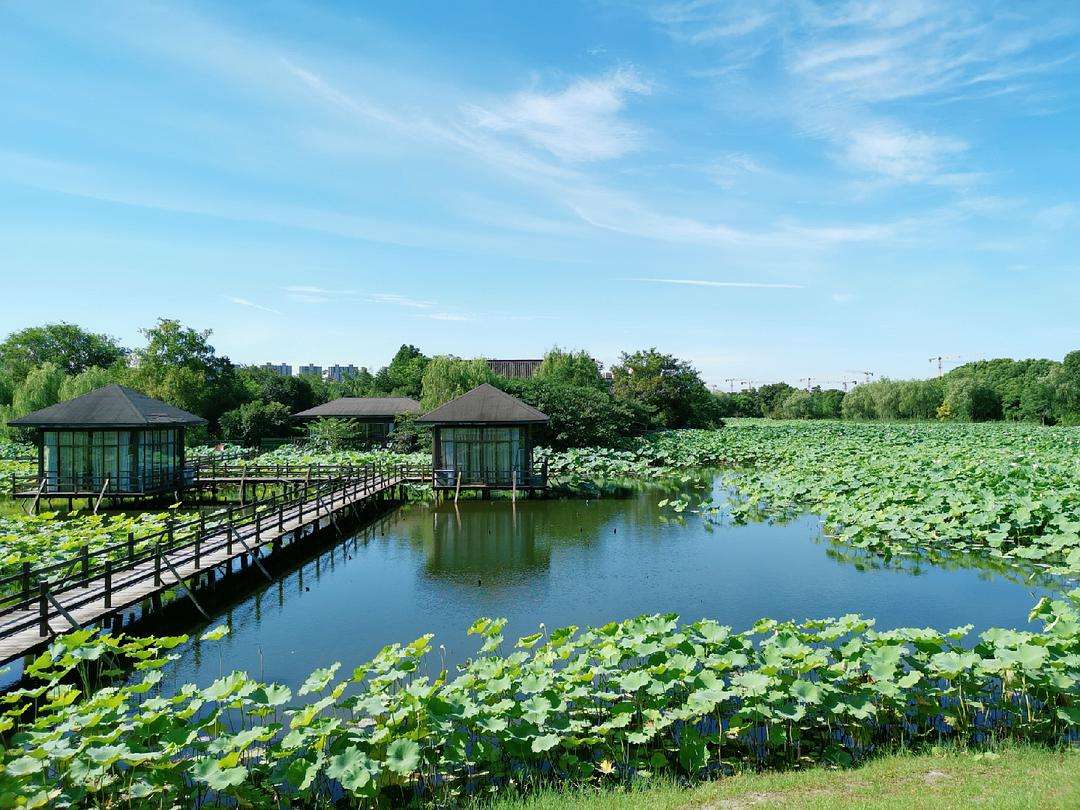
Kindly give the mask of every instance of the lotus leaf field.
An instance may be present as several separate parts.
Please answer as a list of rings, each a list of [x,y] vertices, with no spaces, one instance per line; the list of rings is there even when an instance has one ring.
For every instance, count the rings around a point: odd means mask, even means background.
[[[123,543],[130,533],[135,538],[135,550],[141,550],[140,539],[160,531],[165,528],[169,513],[141,513],[136,515],[106,514],[44,512],[34,515],[20,515],[0,518],[0,577],[16,573],[25,561],[40,567],[74,559],[84,547],[91,551]]]
[[[890,424],[843,422],[744,422],[716,431],[672,431],[644,439],[633,450],[579,449],[549,455],[550,473],[574,484],[597,479],[656,477],[705,466],[722,469],[724,479],[739,495],[711,508],[740,520],[795,511],[816,513],[825,520],[831,534],[841,542],[883,555],[918,555],[929,551],[975,553],[990,559],[1036,567],[1074,579],[1080,572],[1080,428],[1048,428],[1024,424]]]
[[[31,445],[0,440],[0,478],[6,478],[12,475],[21,476],[36,473],[36,466],[37,450]]]
[[[1044,631],[988,630],[970,650],[958,642],[969,630],[902,629],[876,633],[872,622],[853,615],[798,624],[763,620],[742,634],[709,620],[679,626],[676,616],[648,616],[583,631],[571,626],[518,638],[512,652],[501,654],[503,621],[481,619],[469,630],[483,639],[479,654],[455,673],[443,671],[434,679],[419,674],[432,648],[431,636],[388,648],[344,676],[338,664],[314,671],[297,692],[234,672],[201,689],[188,685],[169,698],[153,694],[163,666],[181,639],[133,640],[76,632],[57,641],[28,668],[39,684],[5,696],[3,722],[10,736],[0,776],[0,801],[6,806],[253,806],[328,805],[344,796],[357,802],[446,804],[509,787],[535,786],[558,780],[597,782],[639,779],[660,771],[694,777],[727,773],[733,768],[853,762],[884,748],[956,741],[984,746],[1000,740],[1075,744],[1080,728],[1080,589],[1060,600],[1041,600],[1032,611]],[[84,694],[69,677],[93,661],[108,668],[116,656],[136,661],[137,682]],[[221,627],[203,637],[213,641],[227,632]]]
[[[858,553],[903,559],[949,553],[979,556],[1023,575],[1033,570],[1058,578],[1061,594],[1038,601],[1030,615],[1041,631],[993,628],[970,640],[968,628],[875,630],[873,620],[854,615],[795,623],[765,619],[741,633],[710,619],[681,624],[675,615],[647,616],[591,629],[543,627],[505,649],[502,620],[479,619],[469,631],[481,639],[478,655],[451,672],[441,667],[430,636],[390,646],[349,673],[336,664],[314,671],[298,690],[231,672],[204,689],[188,684],[168,693],[156,687],[182,638],[136,639],[80,631],[58,639],[27,668],[28,684],[3,696],[0,804],[7,806],[328,806],[336,804],[457,804],[554,783],[627,783],[656,774],[698,779],[746,768],[847,764],[888,749],[954,743],[986,748],[1004,740],[1062,747],[1080,743],[1080,429],[1020,425],[807,423],[736,422],[720,431],[671,431],[643,438],[627,450],[582,449],[546,454],[552,476],[566,488],[587,488],[602,480],[675,476],[705,469],[717,469],[734,495],[724,501],[672,499],[668,507],[739,521],[806,511],[822,515],[830,538]],[[351,452],[327,455],[287,446],[259,459],[325,464],[423,462],[426,457]],[[7,536],[0,540],[16,557],[48,543]],[[41,538],[69,522],[42,517]],[[221,627],[202,637],[209,646],[228,632]],[[103,520],[94,530],[107,536],[114,526]]]

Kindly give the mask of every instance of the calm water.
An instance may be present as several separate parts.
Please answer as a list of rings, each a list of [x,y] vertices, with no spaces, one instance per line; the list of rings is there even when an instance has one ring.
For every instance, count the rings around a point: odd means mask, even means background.
[[[688,621],[707,616],[743,630],[762,616],[799,619],[859,612],[877,617],[879,629],[901,626],[1026,626],[1028,610],[1043,591],[979,568],[919,564],[900,571],[839,549],[820,539],[818,519],[807,516],[785,524],[715,525],[694,514],[672,523],[673,513],[656,505],[664,493],[645,491],[627,498],[594,500],[497,501],[407,505],[216,618],[231,624],[232,635],[215,643],[192,642],[168,674],[168,683],[207,682],[234,668],[286,684],[298,684],[314,668],[339,660],[348,668],[366,660],[386,644],[433,632],[452,663],[470,656],[479,645],[464,632],[479,615],[508,618],[507,639],[534,632],[541,621],[549,628],[570,624],[586,626],[653,612],[676,612]]]

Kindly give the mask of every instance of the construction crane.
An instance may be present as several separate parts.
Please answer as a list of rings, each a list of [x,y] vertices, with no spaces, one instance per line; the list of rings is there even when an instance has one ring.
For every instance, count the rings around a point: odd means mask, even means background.
[[[804,378],[800,378],[800,382],[806,382],[806,390],[809,392],[811,389],[811,385],[813,378],[811,377]]]
[[[938,356],[929,358],[928,362],[937,363],[938,375],[939,378],[943,376],[943,365],[945,361],[949,361],[961,359],[962,356],[958,355],[940,355]]]
[[[729,383],[730,388],[730,392],[733,393],[734,391],[734,385],[738,380],[735,378],[725,378],[723,381]]]
[[[875,373],[871,371],[859,370],[845,370],[844,374],[845,373],[858,374],[862,374],[865,378],[865,382],[870,383],[871,378],[875,376]]]

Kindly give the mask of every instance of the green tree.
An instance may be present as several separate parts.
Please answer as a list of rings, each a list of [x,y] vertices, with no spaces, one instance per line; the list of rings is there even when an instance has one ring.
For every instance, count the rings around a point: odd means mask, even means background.
[[[1055,405],[1055,390],[1050,376],[1044,379],[1031,382],[1022,390],[1019,410],[1022,420],[1035,421],[1045,424],[1051,424],[1056,420]]]
[[[602,375],[600,364],[585,351],[569,352],[555,347],[546,353],[535,374],[535,378],[549,381],[577,386],[585,386],[602,389],[607,387]]]
[[[949,380],[946,384],[943,406],[953,421],[986,421],[1002,418],[1001,401],[997,393],[989,385],[979,382],[973,377],[960,377]]]
[[[903,382],[899,384],[897,408],[900,418],[906,419],[929,420],[935,418],[938,410],[944,399],[943,387],[938,379],[932,380],[912,380]]]
[[[815,416],[813,405],[813,397],[812,393],[803,389],[795,389],[782,402],[777,410],[777,417],[788,419],[809,419]]]
[[[401,346],[387,366],[379,370],[374,379],[374,388],[382,393],[416,398],[421,396],[424,373],[430,360],[415,346],[406,344]]]
[[[843,399],[841,411],[843,418],[857,420],[870,420],[878,418],[877,406],[872,384],[861,384],[855,386]]]
[[[16,381],[20,381],[34,368],[50,362],[67,374],[77,374],[93,366],[107,367],[124,357],[125,351],[114,338],[104,334],[92,333],[72,324],[58,323],[26,328],[12,333],[0,344],[0,364]]]
[[[122,370],[118,368],[104,368],[97,366],[93,366],[76,375],[65,378],[59,389],[59,401],[66,401],[83,395],[91,391],[122,380]]]
[[[436,356],[430,360],[424,372],[422,381],[421,404],[425,410],[430,410],[484,383],[494,383],[497,377],[492,373],[486,360],[478,358],[470,360],[466,360],[451,356]]]
[[[384,393],[391,393],[382,391],[376,382],[376,377],[365,367],[361,367],[357,373],[349,376],[340,383],[334,385],[334,389],[340,392],[340,396],[357,397],[366,397],[377,396]]]
[[[333,451],[349,448],[364,437],[364,426],[355,419],[321,418],[309,423],[307,427],[308,439],[310,443],[326,450]]]
[[[698,373],[689,363],[652,348],[631,353],[623,353],[619,364],[612,369],[614,395],[622,401],[640,403],[649,415],[652,426],[659,428],[711,427],[722,423],[718,401],[702,380]]]
[[[146,394],[170,403],[208,419],[214,426],[222,413],[235,407],[246,399],[243,387],[238,383],[234,367],[227,357],[218,356],[209,341],[211,330],[197,330],[186,327],[176,320],[162,319],[153,327],[141,331],[147,340],[146,345],[135,351],[136,367],[132,374],[134,386]]]
[[[538,429],[538,443],[557,449],[592,446],[619,446],[627,437],[638,435],[647,429],[649,422],[648,415],[641,406],[615,398],[606,391],[591,385],[577,385],[534,376],[532,380],[502,380],[499,384],[504,390],[545,413],[549,418],[549,423]]]
[[[900,418],[900,383],[887,379],[882,379],[866,385],[872,392],[878,419],[892,421]]]
[[[316,404],[312,387],[307,377],[295,377],[283,375],[269,369],[258,367],[245,367],[236,370],[236,378],[245,391],[246,399],[268,403],[275,402],[284,405],[292,414],[312,407]]]
[[[1080,425],[1080,349],[1066,355],[1059,368],[1055,370],[1050,381],[1053,387],[1054,417],[1057,422],[1066,425]]]
[[[778,413],[783,402],[796,389],[787,383],[779,382],[761,386],[753,391],[754,396],[759,401],[760,415],[774,418]]]
[[[10,405],[13,397],[16,386],[11,374],[4,369],[0,369],[0,405]]]
[[[842,404],[846,395],[844,391],[837,389],[815,389],[812,393],[811,401],[813,418],[824,419],[839,419],[842,415]]]
[[[221,431],[224,438],[250,447],[257,446],[262,439],[289,436],[294,429],[289,408],[280,402],[267,402],[258,400],[246,403],[237,408],[222,414],[220,421]]]
[[[30,371],[14,391],[12,402],[12,412],[16,418],[57,403],[60,399],[60,390],[66,378],[64,371],[55,363],[47,362]]]

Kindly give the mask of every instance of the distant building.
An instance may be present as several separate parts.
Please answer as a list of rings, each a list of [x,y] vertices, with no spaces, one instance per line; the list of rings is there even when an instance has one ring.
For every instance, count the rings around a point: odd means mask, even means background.
[[[326,373],[327,379],[339,382],[342,382],[347,379],[358,375],[360,370],[354,365],[349,365],[345,366],[339,365],[334,365],[329,367]]]
[[[282,363],[278,364],[270,363],[263,363],[261,368],[274,372],[282,376],[292,376],[292,367],[290,364]]]
[[[321,378],[323,374],[323,368],[319,365],[308,364],[299,366],[298,374],[302,376],[309,375],[317,376]]]
[[[541,363],[542,359],[488,359],[488,365],[492,372],[501,376],[511,379],[529,379],[533,377]]]

